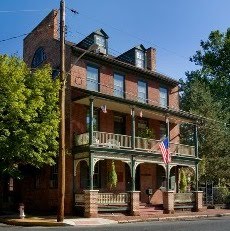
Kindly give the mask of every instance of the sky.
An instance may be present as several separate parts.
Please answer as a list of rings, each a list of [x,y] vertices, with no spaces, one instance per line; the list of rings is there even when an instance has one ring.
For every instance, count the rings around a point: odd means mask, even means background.
[[[97,29],[102,28],[109,36],[109,53],[116,56],[124,52],[137,45],[142,44],[147,48],[151,46],[157,49],[157,71],[175,79],[185,78],[185,72],[199,68],[189,61],[189,57],[195,54],[196,51],[200,49],[200,40],[206,41],[211,31],[218,30],[225,33],[230,25],[230,13],[229,15],[230,4],[230,0],[192,0],[188,1],[182,0],[134,0],[130,1],[120,0],[113,1],[105,0],[66,0],[66,22],[68,30],[67,37],[68,40],[76,43],[80,41],[89,34]],[[51,10],[59,8],[60,0],[1,0],[0,11],[0,54],[17,55],[22,58],[24,36],[6,41],[1,41],[10,38],[30,32]],[[72,13],[68,8],[79,11],[77,15]]]

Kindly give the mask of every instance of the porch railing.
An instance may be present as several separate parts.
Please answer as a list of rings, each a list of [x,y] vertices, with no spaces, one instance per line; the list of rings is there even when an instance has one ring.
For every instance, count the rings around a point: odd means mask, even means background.
[[[93,134],[93,145],[99,147],[105,147],[117,149],[131,149],[131,136],[124,135],[111,133],[94,131]],[[139,137],[135,137],[135,149],[141,151],[154,152],[159,153],[159,146],[160,140],[151,139]],[[195,154],[195,150],[194,146],[190,146],[182,144],[180,144],[170,143],[170,150],[173,156],[174,155],[179,155],[194,156]],[[75,138],[75,144],[76,146],[85,145],[89,144],[89,133],[83,133],[85,134],[76,135]]]
[[[128,204],[130,201],[130,197],[128,193],[120,193],[116,194],[112,193],[99,193],[98,196],[98,204],[110,205],[111,204]]]
[[[195,197],[194,193],[175,193],[174,196],[174,203],[191,203],[195,202]]]

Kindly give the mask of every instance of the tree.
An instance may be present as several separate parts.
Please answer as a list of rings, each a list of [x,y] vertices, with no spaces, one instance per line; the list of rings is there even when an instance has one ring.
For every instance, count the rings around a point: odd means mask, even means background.
[[[11,174],[18,169],[18,165],[23,164],[21,165],[29,164],[38,167],[42,166],[44,164],[53,164],[58,148],[59,111],[58,105],[59,93],[59,80],[52,80],[52,70],[48,65],[34,71],[30,70],[23,61],[16,57],[0,56],[0,57],[0,164],[0,174],[6,172],[10,172]]]
[[[187,189],[187,181],[184,169],[182,167],[180,170],[180,191],[181,193],[185,193]]]
[[[187,77],[185,81],[181,81],[181,105],[182,109],[203,116],[203,120],[200,121],[199,128],[199,149],[200,157],[205,159],[202,163],[202,178],[215,180],[217,183],[219,178],[224,178],[230,180],[230,155],[229,141],[230,135],[230,103],[229,105],[230,97],[230,30],[228,29],[226,33],[221,33],[218,31],[211,32],[207,41],[201,41],[201,46],[202,50],[196,52],[196,53],[190,60],[201,67],[200,69],[186,73]],[[183,127],[184,135],[183,139],[191,141],[191,138],[186,135],[189,126],[187,125]]]

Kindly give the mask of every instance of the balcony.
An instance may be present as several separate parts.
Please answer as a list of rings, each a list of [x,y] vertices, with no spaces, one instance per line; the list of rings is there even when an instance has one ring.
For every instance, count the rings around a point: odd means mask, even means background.
[[[101,147],[115,149],[121,149],[132,150],[131,140],[132,138],[131,136],[104,132],[94,131],[93,134],[93,141],[92,145],[96,147]],[[151,139],[139,137],[135,137],[135,150],[144,152],[160,154],[159,146],[160,140]],[[170,143],[170,151],[172,155],[191,156],[195,156],[195,148],[196,147],[187,145],[175,143]],[[75,138],[75,146],[78,146],[89,145],[89,133],[82,133],[84,134],[76,135]]]

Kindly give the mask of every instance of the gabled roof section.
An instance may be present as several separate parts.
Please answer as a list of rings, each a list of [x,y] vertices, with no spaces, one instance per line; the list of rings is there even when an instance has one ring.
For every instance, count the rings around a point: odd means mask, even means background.
[[[102,29],[99,29],[94,32],[92,33],[105,37],[107,39],[110,37],[105,33],[106,32]]]
[[[148,50],[141,44],[134,47],[134,48],[144,51]]]

